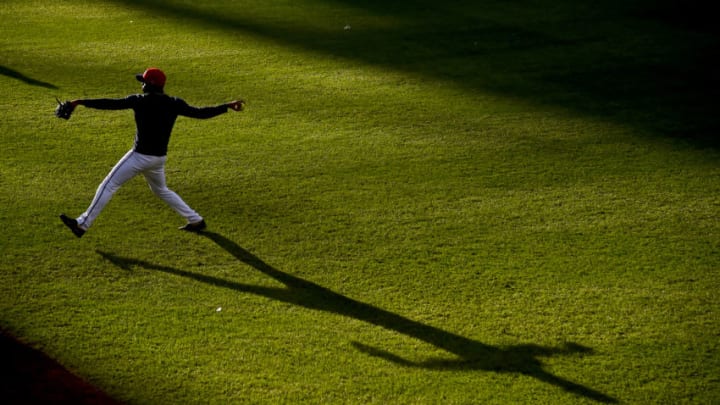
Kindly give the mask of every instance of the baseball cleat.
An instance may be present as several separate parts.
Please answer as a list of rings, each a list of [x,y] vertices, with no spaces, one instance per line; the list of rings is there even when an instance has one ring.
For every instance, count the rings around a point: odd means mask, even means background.
[[[199,232],[203,230],[207,227],[205,222],[206,221],[202,220],[201,221],[193,223],[188,223],[178,229],[192,232]]]
[[[65,215],[66,214],[62,214],[61,213],[60,218],[63,222],[78,238],[82,237],[86,230],[80,227],[75,219],[70,218]]]

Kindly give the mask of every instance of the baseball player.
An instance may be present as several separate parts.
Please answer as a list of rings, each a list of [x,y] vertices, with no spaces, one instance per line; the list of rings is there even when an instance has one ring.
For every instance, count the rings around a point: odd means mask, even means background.
[[[240,112],[244,107],[244,101],[238,100],[212,107],[192,107],[180,98],[167,95],[163,92],[167,76],[158,68],[148,68],[144,73],[136,75],[137,80],[141,82],[143,93],[131,95],[120,99],[78,99],[62,103],[58,110],[64,109],[62,115],[56,110],[56,115],[67,120],[76,106],[80,105],[90,108],[108,110],[133,109],[137,129],[133,148],[119,160],[99,186],[91,203],[85,212],[75,219],[63,214],[59,215],[64,224],[79,238],[87,231],[114,194],[123,184],[138,174],[142,174],[153,192],[188,221],[180,229],[188,231],[199,232],[206,228],[205,220],[175,193],[167,187],[164,168],[171,131],[178,116],[204,119],[211,118],[224,113],[229,109]]]

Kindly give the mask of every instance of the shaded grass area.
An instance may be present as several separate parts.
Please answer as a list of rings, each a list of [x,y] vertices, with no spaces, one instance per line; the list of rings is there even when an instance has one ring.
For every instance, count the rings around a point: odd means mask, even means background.
[[[62,366],[41,352],[30,347],[4,332],[0,331],[0,356],[3,360],[0,366],[0,399],[5,404],[45,404],[112,405],[118,403],[107,395],[71,373]]]
[[[709,6],[703,2],[655,1],[605,2],[555,2],[551,5],[539,1],[499,2],[494,1],[441,3],[429,1],[396,2],[317,0],[295,9],[290,3],[278,3],[277,8],[260,11],[251,5],[199,8],[184,2],[119,0],[124,4],[144,9],[151,13],[205,26],[255,35],[278,43],[328,55],[452,82],[473,91],[488,91],[633,125],[657,134],[688,139],[703,146],[718,145],[717,99],[720,94],[720,80],[714,69],[714,50],[720,46],[718,30],[708,22]],[[352,28],[342,32],[343,24]]]

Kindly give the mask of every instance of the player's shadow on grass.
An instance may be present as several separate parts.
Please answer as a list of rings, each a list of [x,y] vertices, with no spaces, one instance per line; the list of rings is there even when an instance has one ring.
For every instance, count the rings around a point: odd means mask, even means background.
[[[58,87],[50,83],[45,82],[31,78],[15,70],[9,68],[5,66],[0,65],[0,75],[1,75],[19,80],[27,84],[35,86],[42,87],[50,89],[58,89]]]
[[[495,347],[431,326],[347,297],[314,283],[278,270],[230,240],[216,233],[208,232],[202,234],[237,259],[281,283],[285,287],[270,287],[241,283],[151,263],[141,260],[121,257],[98,250],[99,254],[118,267],[128,270],[135,266],[181,276],[215,286],[257,295],[306,308],[338,314],[362,321],[418,339],[457,356],[453,359],[433,359],[420,362],[414,362],[383,350],[353,341],[353,346],[364,353],[404,366],[438,370],[480,370],[507,373],[519,373],[559,387],[568,392],[604,403],[617,403],[614,398],[585,386],[562,378],[545,370],[539,358],[557,355],[586,354],[593,351],[589,348],[572,343],[559,347],[547,347],[536,345],[517,345],[505,347]]]

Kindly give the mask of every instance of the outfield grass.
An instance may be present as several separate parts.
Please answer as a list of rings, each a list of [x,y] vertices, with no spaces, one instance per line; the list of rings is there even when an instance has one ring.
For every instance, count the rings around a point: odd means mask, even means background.
[[[700,13],[686,14],[672,2],[461,2],[313,0],[268,2],[127,0],[56,2],[11,0],[0,8],[3,158],[0,162],[0,200],[4,234],[0,272],[0,326],[123,402],[140,404],[261,402],[356,403],[713,403],[720,400],[719,314],[720,188],[716,78],[708,61],[719,40]],[[53,118],[54,98],[121,97],[140,90],[132,75],[150,66],[162,67],[169,76],[166,91],[199,106],[244,97],[249,109],[208,120],[178,120],[167,165],[169,185],[208,220],[209,232],[201,236],[177,231],[183,220],[154,197],[140,178],[125,184],[82,240],[75,239],[56,216],[83,212],[108,169],[132,146],[132,114],[79,108],[69,122]]]

